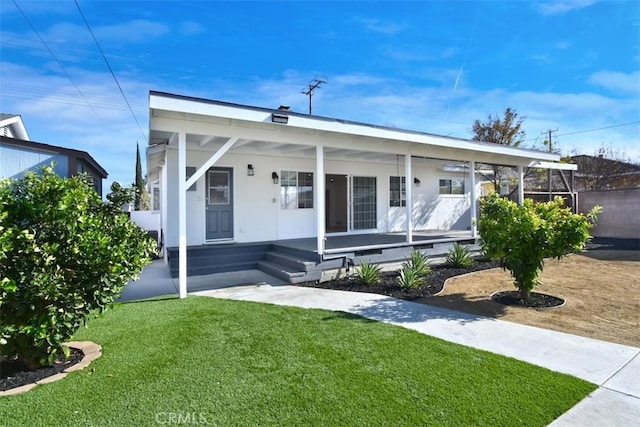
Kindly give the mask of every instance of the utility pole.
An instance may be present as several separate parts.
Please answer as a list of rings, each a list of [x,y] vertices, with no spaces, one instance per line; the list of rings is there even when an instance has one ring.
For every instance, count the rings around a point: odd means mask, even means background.
[[[309,115],[312,115],[312,98],[314,90],[316,89],[322,84],[326,83],[326,80],[316,78],[308,84],[308,88],[304,90],[301,92],[309,97]]]
[[[548,169],[548,194],[549,200],[550,202],[553,198],[552,174],[552,169]],[[552,132],[556,132],[559,130],[557,129],[554,130],[548,129],[547,132],[548,137],[545,143],[548,147],[548,151],[551,153],[553,152],[552,133]]]

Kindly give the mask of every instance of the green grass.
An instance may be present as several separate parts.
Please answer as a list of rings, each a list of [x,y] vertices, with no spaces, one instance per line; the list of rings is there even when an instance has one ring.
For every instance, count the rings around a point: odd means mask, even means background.
[[[170,421],[205,421],[212,425],[525,425],[546,425],[596,388],[593,384],[512,359],[449,343],[402,328],[342,313],[292,308],[191,296],[184,300],[161,300],[119,305],[78,332],[77,339],[95,341],[103,346],[103,355],[83,371],[71,374],[61,381],[39,386],[26,394],[0,398],[0,425],[94,425],[156,425]]]

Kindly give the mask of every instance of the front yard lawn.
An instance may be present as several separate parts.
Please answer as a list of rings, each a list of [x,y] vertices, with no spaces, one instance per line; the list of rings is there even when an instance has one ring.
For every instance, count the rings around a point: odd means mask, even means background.
[[[513,425],[542,426],[548,424],[596,388],[593,384],[512,359],[446,342],[402,328],[339,312],[311,310],[191,296],[184,300],[171,299],[119,305],[78,332],[76,340],[91,340],[103,346],[103,355],[83,371],[75,372],[58,382],[42,385],[25,394],[0,398],[0,425],[154,425],[174,423],[221,425]]]

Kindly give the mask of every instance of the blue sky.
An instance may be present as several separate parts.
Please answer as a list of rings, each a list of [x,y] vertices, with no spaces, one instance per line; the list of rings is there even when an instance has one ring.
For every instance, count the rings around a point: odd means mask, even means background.
[[[565,154],[573,150],[592,155],[603,143],[638,161],[640,157],[640,3],[636,1],[478,2],[413,2],[157,1],[78,1],[141,126],[136,123],[73,1],[15,1],[32,25],[28,23],[12,0],[0,0],[0,112],[21,114],[33,140],[88,151],[110,174],[107,185],[114,180],[127,184],[134,181],[136,140],[144,148],[148,124],[148,90],[155,90],[266,107],[291,106],[294,111],[307,112],[307,99],[301,92],[310,81],[320,75],[328,82],[314,93],[314,114],[467,138],[474,120],[501,113],[509,106],[524,116],[527,144],[541,146],[545,131],[552,128],[556,146]]]

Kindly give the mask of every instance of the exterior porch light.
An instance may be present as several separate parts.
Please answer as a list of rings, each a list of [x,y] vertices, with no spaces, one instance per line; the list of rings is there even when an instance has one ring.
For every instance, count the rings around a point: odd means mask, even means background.
[[[288,122],[288,115],[284,114],[272,113],[272,122],[274,123],[287,124]]]
[[[247,167],[247,175],[250,176],[254,176],[255,170],[254,172],[254,168],[252,164],[248,164]]]
[[[274,171],[273,173],[272,171],[272,179],[274,184],[278,184],[279,180],[279,178],[278,174]]]
[[[413,180],[416,187],[420,187],[421,185],[421,181],[416,177],[414,177],[414,180]]]

